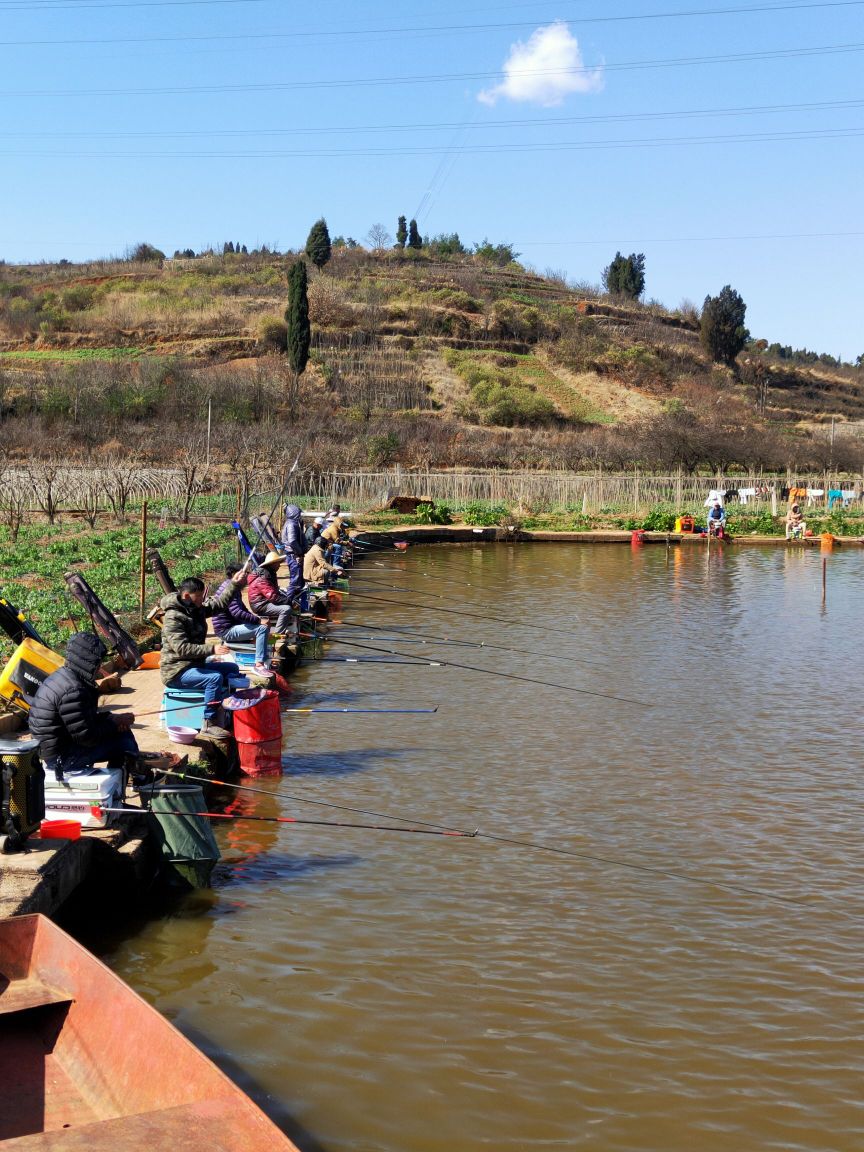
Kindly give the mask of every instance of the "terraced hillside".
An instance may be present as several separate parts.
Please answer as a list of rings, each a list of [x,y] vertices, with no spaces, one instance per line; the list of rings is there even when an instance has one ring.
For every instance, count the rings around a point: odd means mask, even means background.
[[[666,464],[675,430],[692,441],[678,462],[754,459],[754,428],[765,446],[822,444],[822,429],[833,424],[832,451],[848,426],[848,440],[864,417],[864,380],[859,369],[793,365],[771,356],[763,340],[742,353],[736,373],[710,363],[700,343],[698,315],[620,301],[524,270],[517,263],[502,267],[465,255],[445,259],[423,252],[372,252],[341,247],[321,272],[310,266],[309,304],[313,329],[312,360],[302,383],[301,413],[336,416],[364,427],[353,448],[362,455],[369,437],[390,437],[390,452],[410,464],[420,461],[446,464],[475,462],[476,448],[484,439],[536,463],[571,465],[576,457],[622,464],[627,454],[650,465],[651,443],[661,443]],[[5,419],[68,426],[72,440],[91,444],[168,421],[199,421],[203,395],[208,397],[221,423],[291,419],[285,400],[287,370],[280,353],[289,257],[264,252],[137,262],[0,268],[0,403]],[[723,449],[694,445],[697,429],[703,441],[727,437]],[[742,444],[730,454],[730,436]]]

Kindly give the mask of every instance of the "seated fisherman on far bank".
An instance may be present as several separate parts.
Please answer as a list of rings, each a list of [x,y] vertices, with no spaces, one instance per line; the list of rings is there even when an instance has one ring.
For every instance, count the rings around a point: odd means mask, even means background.
[[[707,533],[709,537],[714,536],[721,538],[725,536],[726,515],[725,511],[719,500],[715,500],[713,505],[708,514],[707,523]]]
[[[107,761],[108,769],[124,768],[134,774],[137,767],[138,746],[131,729],[135,714],[101,712],[97,710],[98,691],[95,679],[108,650],[96,633],[80,632],[70,637],[66,647],[65,664],[45,679],[39,687],[30,709],[28,723],[30,732],[40,743],[40,756],[45,766],[62,781],[64,774],[79,774],[89,772],[97,762]]]

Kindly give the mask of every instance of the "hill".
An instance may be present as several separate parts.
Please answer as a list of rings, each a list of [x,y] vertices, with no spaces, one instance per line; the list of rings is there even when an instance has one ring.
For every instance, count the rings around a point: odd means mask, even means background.
[[[700,344],[698,312],[622,301],[496,260],[476,255],[339,247],[321,272],[309,265],[313,342],[296,425],[316,429],[312,453],[319,467],[357,467],[398,461],[406,466],[631,467],[859,468],[864,417],[864,372],[821,362],[799,365],[765,341],[750,342],[734,371],[711,363]],[[56,452],[91,455],[133,445],[136,454],[157,461],[175,460],[203,428],[209,408],[220,438],[233,443],[253,426],[273,445],[296,433],[285,396],[290,373],[281,355],[287,267],[295,257],[265,252],[53,265],[0,266],[0,399],[7,455]]]

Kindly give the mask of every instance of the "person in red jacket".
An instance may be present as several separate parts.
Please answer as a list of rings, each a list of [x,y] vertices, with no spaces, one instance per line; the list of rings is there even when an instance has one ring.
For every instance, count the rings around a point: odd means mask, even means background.
[[[250,606],[253,612],[263,620],[272,621],[275,633],[285,636],[293,632],[295,623],[294,618],[293,601],[300,589],[295,587],[293,582],[283,589],[278,585],[277,572],[284,559],[279,553],[270,552],[251,577],[248,587],[248,594]]]

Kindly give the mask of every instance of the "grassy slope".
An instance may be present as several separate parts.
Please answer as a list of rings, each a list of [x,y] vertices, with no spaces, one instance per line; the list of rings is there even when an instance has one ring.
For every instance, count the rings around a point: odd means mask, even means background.
[[[710,366],[700,348],[694,320],[656,307],[618,306],[604,298],[522,270],[484,266],[467,257],[447,261],[342,250],[320,274],[311,270],[310,304],[313,323],[323,345],[315,357],[322,385],[336,373],[343,387],[339,398],[349,408],[356,393],[362,405],[377,408],[398,383],[403,385],[396,408],[424,407],[486,423],[521,422],[520,395],[530,423],[529,392],[545,399],[567,421],[602,424],[646,419],[673,399],[692,407],[704,401],[706,380],[753,406],[750,392]],[[259,327],[263,317],[279,317],[284,306],[286,257],[231,255],[167,261],[163,267],[119,263],[85,266],[0,268],[0,368],[32,370],[49,361],[103,360],[150,355],[179,355],[210,364],[260,356]],[[766,418],[784,423],[864,420],[861,373],[766,363],[769,377]],[[494,367],[495,354],[508,358],[498,370],[498,387],[517,399],[509,406],[478,405],[471,388],[471,363]],[[376,348],[345,351],[358,332],[374,337]],[[463,354],[458,362],[446,353],[453,347]]]

